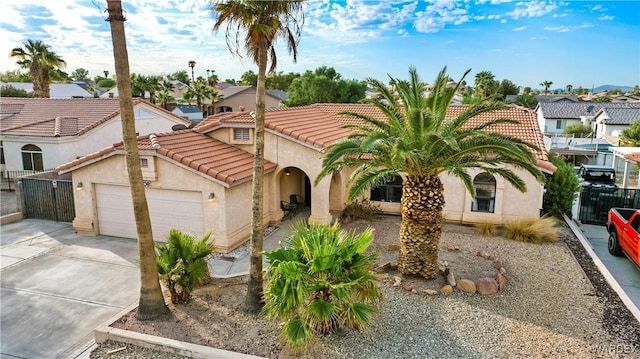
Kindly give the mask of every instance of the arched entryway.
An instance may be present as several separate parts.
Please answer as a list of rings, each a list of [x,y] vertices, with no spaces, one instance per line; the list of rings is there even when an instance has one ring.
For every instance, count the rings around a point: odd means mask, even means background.
[[[305,172],[298,168],[294,167],[286,167],[281,172],[279,178],[279,188],[280,196],[279,200],[291,204],[297,205],[299,211],[311,208],[311,191],[312,191],[310,179]]]

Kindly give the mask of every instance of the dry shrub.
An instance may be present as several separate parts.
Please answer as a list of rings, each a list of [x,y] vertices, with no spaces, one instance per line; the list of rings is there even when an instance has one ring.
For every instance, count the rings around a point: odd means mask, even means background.
[[[497,232],[497,228],[496,224],[487,222],[483,222],[475,225],[478,233],[483,236],[488,237],[492,237],[496,236]]]
[[[557,221],[554,217],[543,217],[538,219],[526,219],[518,220],[507,223],[504,227],[504,237],[514,240],[539,244],[557,242],[559,235],[559,229],[556,227]]]

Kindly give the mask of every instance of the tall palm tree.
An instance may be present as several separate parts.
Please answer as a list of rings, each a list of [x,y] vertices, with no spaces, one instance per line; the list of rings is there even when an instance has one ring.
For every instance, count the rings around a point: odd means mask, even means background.
[[[156,92],[154,99],[155,99],[154,104],[156,100],[157,101],[161,104],[160,105],[163,109],[167,109],[167,105],[171,102],[176,100],[175,99],[169,92],[163,90],[157,93]]]
[[[254,161],[253,172],[252,201],[252,224],[250,244],[250,270],[246,303],[247,311],[258,312],[262,306],[263,278],[262,274],[263,220],[263,195],[265,86],[268,62],[270,63],[269,72],[273,72],[277,65],[277,58],[274,46],[277,39],[282,38],[286,41],[289,52],[293,54],[293,61],[297,61],[297,47],[301,34],[301,27],[304,21],[302,6],[303,0],[280,1],[276,0],[257,1],[245,0],[213,0],[213,12],[218,16],[213,28],[215,32],[224,25],[229,49],[240,57],[242,48],[258,67],[258,76],[256,94]]]
[[[378,120],[370,116],[347,112],[342,114],[359,118],[361,122],[348,126],[354,132],[345,139],[330,147],[323,161],[323,167],[315,183],[334,171],[349,167],[355,168],[348,196],[350,200],[355,199],[367,189],[379,185],[401,173],[405,174],[401,202],[402,222],[399,235],[401,249],[397,268],[404,274],[433,278],[437,272],[437,256],[439,239],[442,232],[444,199],[442,182],[439,175],[445,172],[460,179],[474,199],[475,193],[469,169],[476,169],[503,177],[521,192],[526,190],[525,182],[511,170],[510,166],[528,171],[541,180],[543,175],[536,167],[534,152],[538,150],[535,146],[519,139],[488,130],[507,124],[517,125],[518,121],[507,119],[496,119],[480,125],[471,125],[469,120],[479,114],[504,108],[504,104],[485,101],[469,107],[453,119],[446,118],[447,109],[460,83],[454,88],[446,88],[446,67],[439,73],[432,91],[426,98],[423,91],[424,85],[419,78],[415,68],[411,67],[409,71],[410,81],[391,78],[392,85],[396,88],[397,96],[390,92],[383,82],[371,79],[374,90],[383,95],[380,101],[368,101],[385,115],[386,120]]]
[[[554,83],[550,81],[544,81],[539,84],[544,87],[544,94],[547,95],[549,87]]]
[[[497,91],[498,84],[493,75],[491,71],[482,71],[475,75],[475,95],[482,100],[489,98],[493,94]]]
[[[61,57],[51,50],[49,46],[38,40],[28,40],[23,44],[24,48],[17,47],[11,50],[9,57],[18,58],[17,64],[23,68],[29,68],[34,92],[34,97],[41,98],[50,98],[50,72],[55,69],[65,67],[66,63]]]
[[[107,0],[108,11],[109,17],[107,19],[110,23],[117,84],[121,114],[123,139],[125,150],[125,157],[131,192],[137,233],[141,284],[138,310],[136,317],[142,320],[151,319],[168,312],[159,282],[155,250],[149,213],[146,198],[137,144],[130,75],[124,25],[124,18],[120,0]]]
[[[571,84],[567,84],[569,85],[566,85],[567,92],[570,94],[572,94],[572,92],[573,86]]]

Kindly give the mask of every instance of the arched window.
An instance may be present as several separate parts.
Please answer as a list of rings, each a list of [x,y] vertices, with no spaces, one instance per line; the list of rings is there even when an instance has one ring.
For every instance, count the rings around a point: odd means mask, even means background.
[[[477,175],[473,180],[473,184],[476,194],[476,200],[472,204],[472,211],[477,212],[481,212],[494,213],[495,205],[496,181],[494,177],[488,173],[484,172]]]
[[[26,170],[40,171],[44,169],[42,155],[42,151],[39,147],[35,145],[30,144],[22,147],[22,151],[23,169]]]
[[[371,201],[391,202],[395,202],[399,203],[401,201],[402,191],[402,185],[403,181],[401,176],[395,176],[395,178],[379,186],[371,188]]]

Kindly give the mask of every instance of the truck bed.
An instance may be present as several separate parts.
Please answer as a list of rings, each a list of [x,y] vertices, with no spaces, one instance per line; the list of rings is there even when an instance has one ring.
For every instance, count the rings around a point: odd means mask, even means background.
[[[611,210],[615,211],[621,219],[624,219],[626,223],[635,212],[636,210],[637,209],[617,208],[612,208]]]

